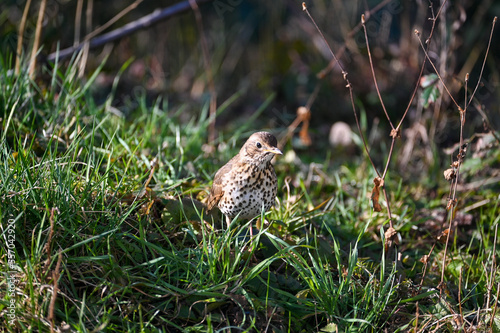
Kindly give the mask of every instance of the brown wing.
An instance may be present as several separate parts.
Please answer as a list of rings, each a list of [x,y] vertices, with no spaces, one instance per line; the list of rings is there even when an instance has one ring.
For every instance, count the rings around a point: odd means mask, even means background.
[[[216,206],[224,194],[223,187],[223,176],[231,170],[233,164],[231,159],[226,165],[219,169],[215,175],[212,187],[209,196],[207,200],[207,210],[210,211]]]

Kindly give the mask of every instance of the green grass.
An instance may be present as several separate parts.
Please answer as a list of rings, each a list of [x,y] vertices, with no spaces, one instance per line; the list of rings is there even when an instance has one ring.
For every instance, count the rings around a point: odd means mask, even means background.
[[[228,230],[220,221],[213,222],[190,198],[204,200],[214,172],[235,153],[253,128],[250,123],[234,132],[221,134],[217,155],[203,150],[208,126],[207,107],[186,122],[181,107],[173,108],[161,99],[148,104],[144,95],[126,107],[126,116],[113,106],[114,91],[100,104],[91,96],[98,71],[84,83],[76,78],[77,67],[46,69],[44,82],[32,82],[24,71],[18,77],[9,72],[12,59],[0,59],[0,114],[2,125],[0,156],[0,214],[5,245],[0,247],[0,266],[5,277],[0,284],[1,331],[49,331],[55,329],[83,332],[111,331],[214,332],[233,331],[322,332],[436,331],[452,331],[474,327],[479,331],[499,330],[500,325],[497,304],[499,277],[497,269],[499,208],[498,184],[462,194],[462,209],[485,200],[478,208],[471,208],[474,224],[460,226],[452,236],[447,255],[443,293],[437,291],[445,245],[438,243],[431,254],[426,272],[420,260],[429,251],[438,233],[429,223],[429,215],[417,215],[418,211],[431,212],[445,206],[428,195],[432,190],[417,182],[401,181],[395,174],[388,183],[396,229],[400,232],[402,260],[396,267],[394,251],[386,253],[384,239],[385,214],[372,212],[368,198],[374,174],[362,156],[336,169],[327,157],[321,168],[326,176],[307,185],[298,165],[278,159],[276,166],[280,186],[277,206],[266,215],[267,221],[250,242],[247,226],[234,222]],[[493,150],[481,161],[484,168],[497,166],[500,154]],[[440,196],[448,190],[445,182],[436,182]],[[237,93],[219,108],[220,113],[237,97]],[[292,175],[292,185],[285,187],[285,175]]]

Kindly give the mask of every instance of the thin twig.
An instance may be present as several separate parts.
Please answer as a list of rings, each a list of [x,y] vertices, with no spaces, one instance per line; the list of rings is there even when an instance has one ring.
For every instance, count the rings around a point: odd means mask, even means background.
[[[354,101],[354,95],[352,85],[349,80],[347,74],[342,65],[338,60],[328,43],[326,39],[309,12],[304,2],[302,4],[303,9],[307,14],[318,32],[328,47],[332,57],[338,65],[340,69],[347,88],[349,89],[349,93],[351,104],[359,134],[362,140],[366,154],[371,163],[372,166],[378,177],[376,177],[382,180],[375,183],[374,192],[377,191],[376,199],[372,198],[374,206],[375,208],[375,203],[378,204],[378,191],[381,186],[386,202],[389,224],[389,230],[393,231],[393,223],[389,200],[383,179],[380,174],[371,157],[366,140],[362,131],[359,119],[358,118]],[[390,161],[390,156],[392,156],[392,150],[394,146],[394,142],[396,135],[394,135],[391,147],[392,147],[386,166],[386,171]],[[397,233],[393,232],[390,237],[394,237]],[[364,17],[363,15],[362,21],[364,21]],[[374,77],[375,83],[377,79]],[[392,239],[388,240],[392,242]]]
[[[365,138],[362,132],[359,120],[357,114],[354,102],[354,98],[351,84],[347,76],[348,73],[345,71],[342,65],[338,60],[331,48],[330,48],[328,43],[322,32],[319,28],[309,12],[304,1],[302,4],[303,11],[305,11],[323,40],[328,47],[329,51],[330,51],[331,55],[335,62],[339,67],[343,76],[344,81],[346,81],[346,86],[349,90],[351,102],[351,105],[353,109],[357,126],[364,145],[365,150],[370,161],[378,176],[380,177],[378,170],[377,170],[369,152],[367,143]]]
[[[488,285],[487,302],[488,306],[491,298],[491,293],[495,279],[497,269],[496,262],[496,248],[498,232],[498,222],[495,226],[495,233],[493,243],[493,248],[491,253],[492,255],[492,261],[490,271],[490,276]],[[498,303],[498,294],[497,297],[494,304]]]
[[[464,319],[463,315],[462,304],[461,296],[462,290],[462,281],[463,267],[461,267],[459,273],[459,282],[458,289],[459,287],[458,294],[458,299],[459,311],[462,325],[464,323]]]
[[[400,131],[399,130],[410,109],[417,92],[420,86],[420,81],[424,71],[427,58],[428,57],[424,57],[421,67],[419,75],[416,81],[415,87],[406,109],[396,129],[396,130]],[[426,49],[428,52],[431,42],[432,38],[435,28],[436,22],[440,15],[444,7],[448,0],[444,0],[436,16],[434,16],[432,4],[431,3],[430,7],[432,14],[432,24],[429,36],[426,41],[426,45],[427,45]]]
[[[498,301],[500,294],[500,281],[497,285],[496,301],[495,304],[493,311],[492,315],[491,313],[490,324],[490,328],[492,328],[494,323],[494,319],[496,318],[497,307],[499,302]]]
[[[479,77],[475,88],[470,98],[468,103],[465,104],[465,109],[464,107],[465,111],[473,99],[474,96],[479,86],[482,77],[490,47],[494,29],[497,20],[497,16],[495,16],[492,23],[492,27],[490,33],[488,44],[485,55],[482,65]]]
[[[436,74],[443,85],[444,88],[453,102],[456,106],[459,109],[459,105],[453,97],[451,93],[445,83],[439,72],[435,66],[433,62],[429,56],[427,50],[424,46],[422,41],[420,37],[420,32],[417,30],[415,30],[415,34],[417,37],[423,51],[426,57],[433,68]]]
[[[380,102],[384,112],[391,127],[391,129],[394,129],[394,127],[386,109],[385,105],[381,96],[376,77],[373,64],[369,43],[365,22],[365,18],[364,14],[362,14],[361,19],[361,23],[363,27],[365,37],[365,41],[367,49],[368,56],[373,79],[376,91]]]
[[[20,73],[21,59],[22,50],[22,46],[27,18],[30,6],[31,6],[31,0],[27,0],[27,2],[24,9],[22,18],[20,23],[16,53],[16,55],[15,74],[18,75]]]
[[[59,251],[57,263],[55,269],[52,273],[53,283],[52,298],[51,298],[49,307],[47,320],[51,323],[51,332],[54,332],[55,322],[54,323],[55,317],[55,304],[56,302],[59,289],[58,288],[58,282],[60,275],[60,268],[62,260],[62,253],[63,252]]]
[[[450,186],[450,196],[448,200],[447,207],[450,211],[448,232],[444,252],[441,275],[440,285],[444,284],[444,274],[445,270],[447,253],[451,231],[452,223],[457,205],[458,204],[456,196],[458,184],[460,177],[460,170],[466,154],[467,147],[464,143],[463,130],[465,123],[466,110],[471,101],[482,78],[483,71],[489,51],[494,28],[497,19],[495,16],[493,22],[487,49],[475,90],[474,91],[468,102],[467,101],[467,87],[469,79],[469,74],[466,74],[465,81],[465,101],[464,110],[460,107],[451,95],[448,89],[425,50],[424,51],[426,56],[433,67],[438,77],[441,81],[445,89],[459,110],[460,116],[460,126],[459,151],[457,156],[457,160],[453,162],[452,167],[455,173]],[[420,43],[423,49],[422,41],[419,36]]]
[[[315,88],[313,92],[310,96],[307,102],[306,107],[309,111],[311,108],[313,103],[316,98],[320,88],[322,79],[334,68],[337,62],[336,58],[333,58],[324,69],[321,70],[317,75],[318,80],[316,83]],[[393,0],[384,0],[375,6],[370,10],[366,12],[366,19],[368,19]],[[346,38],[351,38],[360,30],[362,26],[361,21],[347,34]],[[346,49],[346,42],[344,42],[337,51],[338,57],[342,57]],[[283,141],[290,136],[290,133],[287,133],[283,140]],[[297,124],[295,127],[299,126]]]

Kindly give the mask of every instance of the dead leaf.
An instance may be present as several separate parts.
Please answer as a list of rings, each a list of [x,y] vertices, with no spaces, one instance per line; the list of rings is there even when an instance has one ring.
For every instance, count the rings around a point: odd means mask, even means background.
[[[376,177],[374,180],[374,187],[372,190],[371,194],[371,198],[374,210],[378,212],[382,211],[382,207],[379,203],[380,191],[380,187],[384,186],[384,181],[381,177]]]
[[[456,175],[456,169],[452,168],[449,168],[443,172],[444,176],[444,177],[447,181],[451,181],[451,180],[455,179]]]
[[[445,228],[437,238],[438,241],[442,243],[446,243],[447,238],[449,233],[450,233],[450,229],[448,227],[446,230]]]
[[[385,238],[386,242],[385,243],[385,247],[386,251],[393,246],[393,242],[394,243],[398,244],[397,232],[393,227],[389,227],[385,232]]]
[[[390,227],[386,230],[385,235],[386,240],[394,240],[395,236],[397,235],[397,231],[392,227]]]
[[[420,262],[421,262],[426,265],[428,264],[429,260],[429,255],[423,255],[421,259],[420,258]]]

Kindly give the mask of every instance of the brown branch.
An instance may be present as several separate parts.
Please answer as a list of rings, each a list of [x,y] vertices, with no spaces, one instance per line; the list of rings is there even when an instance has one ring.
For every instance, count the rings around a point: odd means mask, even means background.
[[[314,91],[310,96],[308,100],[306,105],[306,109],[310,111],[319,91],[321,84],[321,80],[325,78],[328,73],[334,68],[337,62],[336,58],[333,58],[324,69],[321,70],[317,75],[318,80],[315,85]],[[370,10],[366,12],[366,18],[368,19],[386,5],[393,0],[384,0],[378,4]],[[292,131],[299,125],[301,119],[297,118],[289,127],[286,135],[281,139],[280,138],[280,143],[287,141],[290,136]],[[362,27],[361,23],[359,23],[347,34],[347,38],[352,38]],[[346,49],[346,42],[344,42],[339,48],[337,52],[338,57],[343,57],[342,56]],[[296,125],[295,123],[298,121]]]
[[[390,160],[394,146],[394,142],[397,136],[397,132],[394,132],[394,126],[391,132],[393,138],[392,141],[391,149],[384,173],[382,178],[372,159],[368,147],[368,145],[362,131],[356,110],[352,86],[342,65],[338,60],[328,43],[326,39],[314,20],[307,9],[305,3],[302,3],[303,9],[307,14],[318,32],[327,46],[334,60],[341,70],[343,78],[346,82],[346,86],[349,90],[349,94],[352,108],[359,133],[362,139],[365,151],[370,161],[372,166],[378,177],[374,180],[375,186],[372,192],[372,202],[376,211],[380,211],[380,206],[378,203],[378,192],[381,187],[386,201],[389,224],[389,229],[388,229],[391,238],[386,240],[391,244],[396,234],[393,228],[392,215],[387,193],[384,184],[384,179]],[[375,84],[377,85],[375,76],[374,75]],[[379,95],[380,99],[383,104],[380,94]],[[364,17],[363,15],[362,21],[364,21]],[[388,115],[386,114],[390,122]]]
[[[450,190],[450,196],[447,203],[447,209],[450,210],[449,226],[448,227],[449,231],[447,237],[442,266],[440,286],[442,286],[444,282],[445,264],[451,231],[452,223],[458,202],[456,195],[460,174],[460,169],[466,155],[467,147],[464,143],[463,134],[463,128],[465,124],[466,109],[472,100],[481,80],[486,61],[491,43],[493,32],[497,18],[496,16],[493,21],[487,48],[483,62],[479,78],[478,79],[477,84],[468,103],[467,100],[467,87],[469,79],[469,75],[467,72],[465,79],[465,104],[463,109],[458,105],[451,95],[448,89],[444,83],[429,57],[427,52],[424,53],[436,72],[444,87],[459,110],[460,116],[460,141],[459,150],[456,161],[452,163],[451,168],[452,172]],[[422,44],[420,38],[419,38],[421,46]]]
[[[417,30],[415,30],[415,34],[417,37],[423,51],[424,51],[425,57],[426,57],[433,68],[436,74],[443,85],[444,88],[453,102],[457,107],[458,108],[460,108],[459,104],[456,101],[453,97],[451,93],[445,83],[439,72],[430,58],[428,54],[427,50],[424,46],[422,41],[420,37],[420,32]]]
[[[375,87],[378,97],[384,112],[391,127],[394,131],[394,127],[391,121],[380,93],[380,92],[376,78],[370,49],[368,36],[367,33],[365,22],[365,18],[364,14],[362,14],[361,19],[361,23],[364,31],[365,39],[370,66]]]
[[[355,118],[358,129],[363,142],[366,153],[376,173],[380,178],[380,175],[373,161],[369,152],[367,143],[365,138],[362,132],[359,120],[357,114],[355,106],[353,93],[351,84],[347,76],[348,73],[345,71],[342,65],[338,60],[328,43],[322,32],[319,28],[309,12],[304,1],[302,4],[303,11],[307,14],[310,19],[327,46],[331,54],[331,55],[335,62],[339,67],[341,71],[344,81],[346,81],[346,86],[349,90],[352,108],[354,113]]]
[[[120,28],[114,30],[99,37],[96,37],[89,40],[89,49],[96,48],[105,44],[122,38],[142,29],[148,28],[153,25],[173,16],[186,12],[191,8],[188,0],[187,0],[160,10],[156,10],[150,14],[146,15],[139,19],[129,23]],[[60,50],[50,54],[46,57],[47,61],[53,62],[57,58],[63,60],[71,56],[82,49],[85,43],[84,42],[75,46]],[[197,3],[205,3],[213,0],[197,0]]]
[[[420,85],[420,81],[424,71],[427,58],[428,57],[424,57],[418,78],[417,78],[415,86],[412,95],[405,111],[399,123],[398,122],[397,130],[399,130],[406,116],[410,109],[417,92]],[[438,19],[444,7],[448,0],[444,0],[437,14],[434,16],[433,8],[431,3],[430,7],[432,14],[432,19],[431,17],[432,24],[429,36],[426,41],[426,51],[428,51],[430,46],[430,42],[431,42],[435,27],[437,19]]]
[[[497,16],[495,16],[492,23],[492,27],[490,33],[488,44],[485,55],[482,65],[479,77],[475,88],[472,94],[468,103],[466,102],[464,109],[466,110],[469,105],[473,99],[474,96],[479,86],[483,73],[486,62],[487,56],[488,55],[495,26],[497,20]]]

